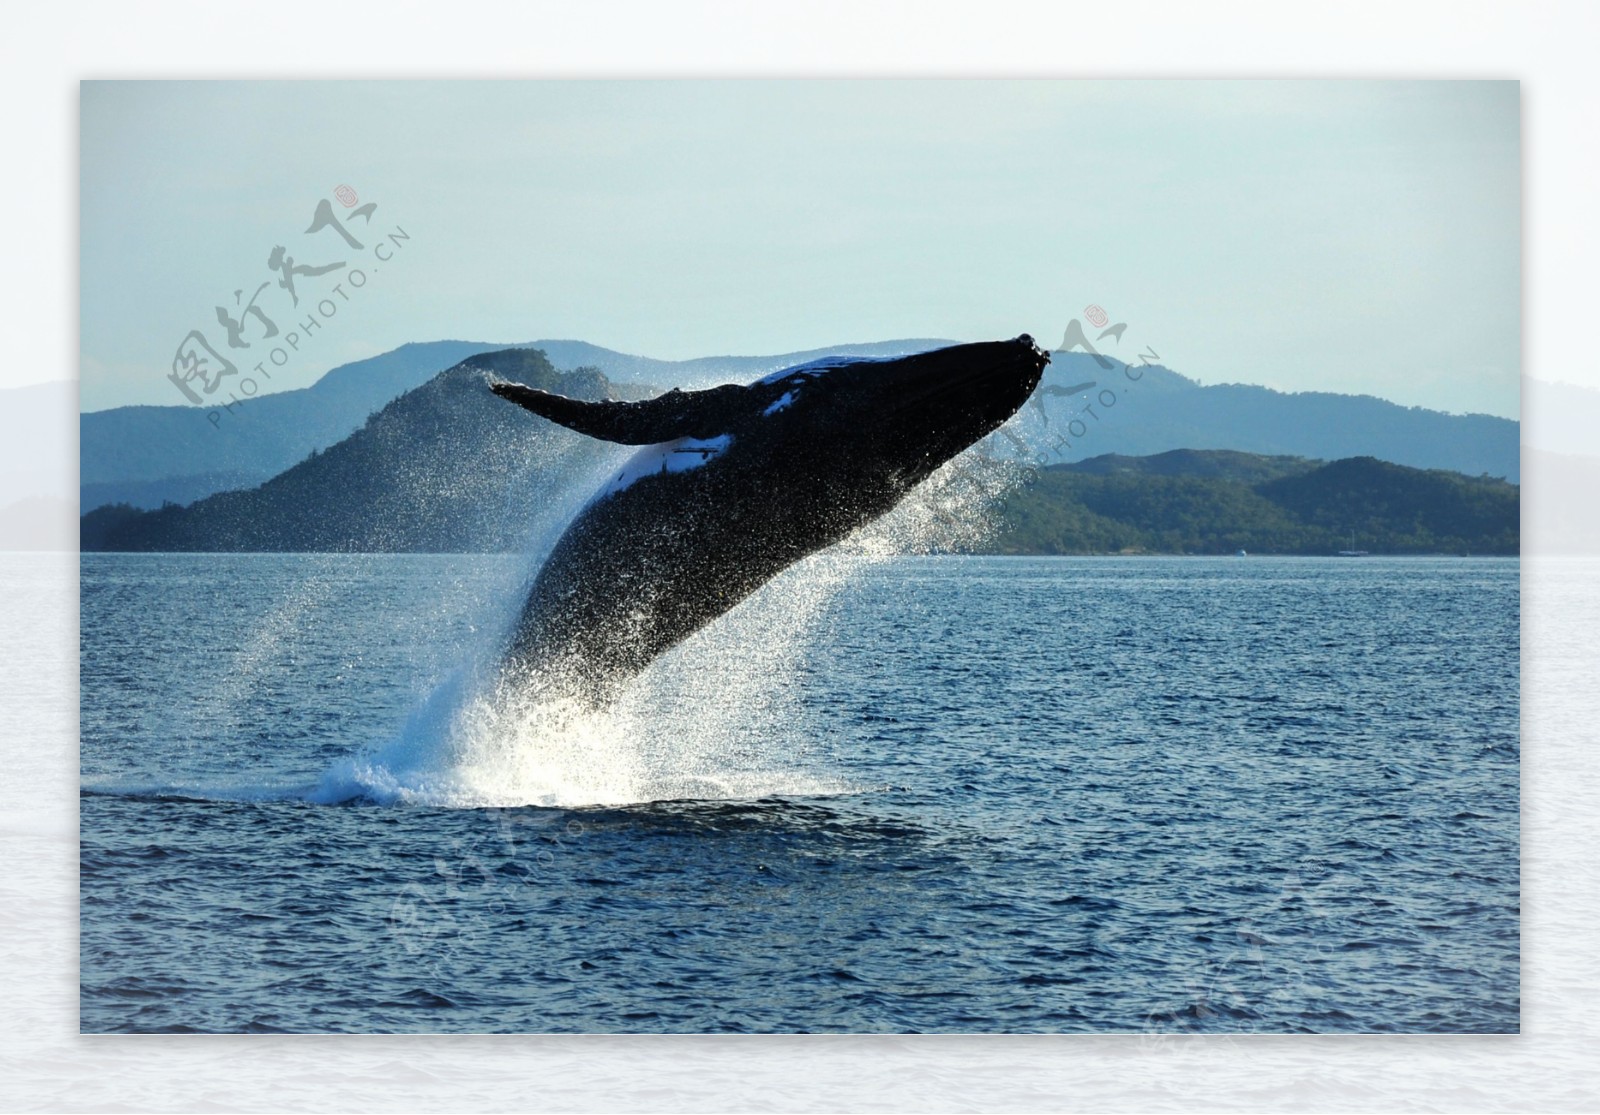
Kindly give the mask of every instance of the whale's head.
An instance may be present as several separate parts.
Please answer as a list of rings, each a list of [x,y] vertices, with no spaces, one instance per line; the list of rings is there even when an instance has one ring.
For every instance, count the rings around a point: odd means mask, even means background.
[[[896,358],[829,357],[775,372],[753,383],[692,391],[673,390],[642,403],[590,402],[569,399],[516,384],[492,383],[493,391],[573,430],[606,440],[645,447],[600,494],[600,498],[620,493],[646,477],[704,470],[692,480],[707,485],[739,468],[751,478],[836,505],[851,518],[879,513],[949,460],[1002,425],[1019,410],[1037,386],[1050,357],[1026,333],[1012,340],[958,345]]]
[[[892,359],[829,358],[775,373],[749,387],[758,400],[773,396],[763,407],[761,422],[743,423],[753,435],[787,447],[794,454],[820,453],[865,474],[876,474],[908,488],[1006,422],[1022,407],[1039,383],[1050,357],[1026,333],[1012,340],[959,345]]]

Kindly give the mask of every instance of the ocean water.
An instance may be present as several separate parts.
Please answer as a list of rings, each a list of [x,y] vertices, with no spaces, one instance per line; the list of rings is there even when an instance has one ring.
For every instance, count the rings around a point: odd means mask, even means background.
[[[466,555],[84,555],[81,565],[80,1027],[87,1032],[1516,1032],[1519,1027],[1519,568],[1516,560],[890,557],[830,554],[803,563],[661,661],[605,716],[554,707],[492,716],[475,694],[529,572],[526,558]]]

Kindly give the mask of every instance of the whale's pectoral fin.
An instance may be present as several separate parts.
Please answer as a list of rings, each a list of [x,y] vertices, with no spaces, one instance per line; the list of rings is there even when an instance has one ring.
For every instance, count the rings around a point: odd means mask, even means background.
[[[725,432],[730,421],[751,405],[747,386],[727,385],[702,391],[685,392],[676,388],[655,398],[639,402],[589,401],[573,399],[516,383],[491,382],[491,391],[569,429],[598,439],[632,445],[651,445],[683,437],[710,438]]]

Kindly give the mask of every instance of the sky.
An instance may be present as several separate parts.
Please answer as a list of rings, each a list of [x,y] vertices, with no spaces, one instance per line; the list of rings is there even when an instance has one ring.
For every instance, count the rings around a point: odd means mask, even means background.
[[[80,88],[80,355],[81,409],[186,402],[168,373],[194,330],[222,357],[265,392],[306,386],[332,367],[413,341],[575,339],[656,358],[779,353],[844,343],[926,336],[967,341],[1032,334],[1053,346],[1091,304],[1128,326],[1112,355],[1154,351],[1167,366],[1198,380],[1377,395],[1407,405],[1518,417],[1521,247],[1520,85],[1513,81],[696,81],[86,82]],[[268,260],[280,246],[290,259],[296,304]],[[240,348],[230,347],[217,307],[239,323]]]

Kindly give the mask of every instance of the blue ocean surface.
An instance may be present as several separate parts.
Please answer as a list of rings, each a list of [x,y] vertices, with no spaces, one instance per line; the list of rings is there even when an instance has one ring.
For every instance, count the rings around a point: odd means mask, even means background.
[[[81,1028],[87,1032],[1517,1032],[1519,1025],[1519,563],[1510,559],[840,557],[810,558],[659,662],[607,713],[549,707],[498,720],[474,696],[528,580],[525,558],[473,555],[84,555],[81,566]]]

